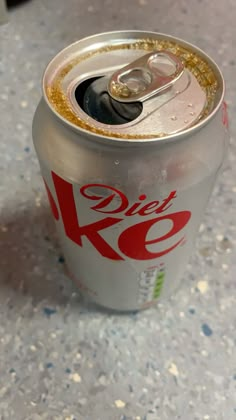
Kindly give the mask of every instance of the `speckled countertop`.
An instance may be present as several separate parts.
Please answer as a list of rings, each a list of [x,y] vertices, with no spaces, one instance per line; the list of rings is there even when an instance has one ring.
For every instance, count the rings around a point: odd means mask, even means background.
[[[0,287],[0,420],[23,420],[175,420],[236,420],[236,310],[235,279],[236,261],[235,256],[236,234],[235,214],[236,204],[236,151],[234,138],[236,130],[235,115],[236,73],[236,10],[234,0],[214,1],[98,0],[33,0],[11,11],[9,25],[0,28],[0,178],[1,240]],[[92,33],[120,28],[148,29],[170,33],[184,38],[206,50],[218,62],[224,73],[228,89],[227,98],[231,120],[232,140],[228,159],[219,178],[198,236],[197,247],[183,281],[182,289],[170,300],[142,313],[120,316],[97,311],[92,305],[86,306],[78,292],[64,274],[64,264],[49,211],[36,157],[31,141],[31,120],[40,95],[40,81],[45,65],[58,50],[81,37]]]

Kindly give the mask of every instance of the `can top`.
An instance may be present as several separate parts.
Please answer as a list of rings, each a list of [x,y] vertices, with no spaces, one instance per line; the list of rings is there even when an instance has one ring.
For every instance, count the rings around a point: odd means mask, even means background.
[[[51,62],[46,69],[43,82],[44,94],[47,102],[53,111],[65,122],[90,133],[94,133],[98,136],[120,139],[143,140],[172,137],[204,124],[217,110],[223,98],[224,90],[223,78],[216,64],[200,50],[183,41],[166,35],[134,31],[128,32],[114,32],[97,35],[78,41],[59,53]]]

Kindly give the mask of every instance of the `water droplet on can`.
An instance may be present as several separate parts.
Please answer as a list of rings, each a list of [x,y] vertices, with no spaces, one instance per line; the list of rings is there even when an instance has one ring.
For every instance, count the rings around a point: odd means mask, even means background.
[[[177,119],[177,117],[175,116],[171,116],[171,120],[176,121]]]
[[[194,106],[192,105],[194,104],[190,103],[189,102],[188,107],[192,108]]]
[[[115,160],[114,162],[116,166],[117,165],[119,164],[119,160]]]

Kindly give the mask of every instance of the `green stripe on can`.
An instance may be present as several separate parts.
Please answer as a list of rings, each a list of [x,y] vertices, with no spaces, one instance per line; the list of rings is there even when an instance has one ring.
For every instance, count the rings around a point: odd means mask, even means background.
[[[161,271],[163,272],[159,272],[156,277],[156,281],[153,293],[153,299],[157,299],[160,296],[164,281],[165,276],[165,272]]]

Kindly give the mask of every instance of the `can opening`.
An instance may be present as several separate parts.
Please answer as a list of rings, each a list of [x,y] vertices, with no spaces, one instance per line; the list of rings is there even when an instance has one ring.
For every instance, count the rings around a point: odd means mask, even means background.
[[[75,97],[76,101],[83,111],[98,122],[110,125],[117,125],[126,124],[134,120],[142,113],[143,107],[142,102],[134,102],[126,103],[117,101],[110,96],[108,92],[108,87],[109,77],[106,76],[102,77],[91,78],[84,81],[75,88]]]

